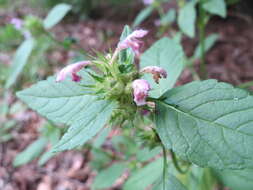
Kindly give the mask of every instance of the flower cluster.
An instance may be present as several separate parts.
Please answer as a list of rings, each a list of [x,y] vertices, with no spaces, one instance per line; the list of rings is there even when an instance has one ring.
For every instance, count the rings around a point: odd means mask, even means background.
[[[31,38],[31,33],[27,30],[25,30],[23,26],[24,26],[24,21],[22,19],[16,18],[15,17],[10,20],[10,24],[12,24],[16,30],[17,30],[21,32],[25,39],[27,39]]]
[[[155,66],[149,66],[137,71],[139,75],[133,75],[137,77],[132,77],[128,83],[130,82],[133,100],[137,106],[143,106],[147,104],[146,100],[151,89],[151,85],[149,84],[147,80],[142,79],[138,78],[143,74],[148,73],[153,75],[153,78],[156,83],[159,83],[159,79],[167,77],[167,72],[162,68]],[[136,30],[126,37],[126,39],[118,43],[117,47],[115,51],[112,56],[107,57],[109,60],[109,64],[100,62],[98,66],[104,66],[107,68],[104,70],[108,70],[112,72],[112,77],[116,76],[112,82],[111,77],[109,77],[110,82],[114,87],[118,86],[122,87],[122,81],[123,80],[117,78],[118,74],[115,74],[115,67],[113,64],[121,51],[128,48],[131,48],[135,54],[135,55],[140,56],[140,49],[143,43],[139,39],[147,35],[148,31],[139,29],[141,30]],[[71,76],[73,81],[78,82],[81,80],[81,76],[77,74],[81,69],[89,65],[93,65],[93,64],[97,66],[95,61],[82,61],[67,66],[58,73],[56,77],[57,82],[63,81],[69,74]],[[108,85],[103,83],[104,87]],[[110,89],[110,92],[113,92],[113,89]],[[126,87],[130,85],[125,84]],[[117,83],[121,84],[121,85],[117,85]],[[117,92],[121,91],[117,89]]]

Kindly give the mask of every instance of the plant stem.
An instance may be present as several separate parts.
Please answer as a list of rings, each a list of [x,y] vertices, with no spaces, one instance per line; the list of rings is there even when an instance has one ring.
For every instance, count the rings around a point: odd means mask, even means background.
[[[206,23],[205,18],[206,20],[206,13],[202,6],[202,5],[200,2],[199,9],[200,14],[199,19],[198,26],[199,32],[199,36],[201,51],[201,58],[200,69],[200,73],[201,79],[206,79],[207,77],[207,73],[205,59],[205,35]]]
[[[165,149],[164,145],[162,145],[163,153],[163,190],[167,189],[166,188],[166,179],[168,166],[167,161],[167,156],[166,147]]]
[[[253,81],[248,82],[244,83],[243,83],[237,86],[237,87],[242,88],[246,88],[246,89],[250,87],[253,87]]]
[[[187,173],[188,169],[188,167],[185,171],[183,170],[182,169],[179,165],[175,154],[172,150],[170,150],[171,156],[172,157],[172,161],[176,169],[179,173],[183,174]]]

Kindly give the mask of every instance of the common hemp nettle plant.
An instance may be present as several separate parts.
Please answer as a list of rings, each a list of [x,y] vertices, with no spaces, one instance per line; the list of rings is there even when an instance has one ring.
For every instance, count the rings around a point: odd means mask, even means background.
[[[183,185],[190,186],[184,175],[190,177],[190,172],[196,174],[196,168],[211,168],[217,171],[227,169],[237,170],[248,168],[252,168],[253,164],[253,127],[253,97],[246,91],[226,83],[213,80],[195,81],[182,86],[173,88],[184,67],[184,53],[179,43],[166,37],[160,39],[141,55],[140,50],[144,37],[149,33],[144,30],[136,30],[131,32],[127,25],[122,34],[121,39],[114,51],[106,55],[99,54],[89,60],[81,61],[67,66],[54,76],[16,94],[17,96],[31,108],[55,123],[62,123],[70,126],[56,145],[52,149],[52,153],[76,148],[82,146],[104,128],[109,126],[125,128],[130,126],[136,137],[141,137],[142,143],[150,148],[160,146],[163,150],[163,168],[160,173],[160,177],[152,181],[154,189],[188,189]],[[195,189],[212,189],[214,183],[208,182]],[[205,169],[203,173],[205,179],[210,176],[209,169]],[[143,189],[141,188],[127,188],[133,186],[126,184],[123,189]],[[146,168],[145,173],[151,174],[154,170]],[[147,126],[142,125],[147,118],[150,122]],[[132,174],[137,178],[131,182],[137,183],[138,175]],[[171,167],[169,163],[173,163],[175,167]]]

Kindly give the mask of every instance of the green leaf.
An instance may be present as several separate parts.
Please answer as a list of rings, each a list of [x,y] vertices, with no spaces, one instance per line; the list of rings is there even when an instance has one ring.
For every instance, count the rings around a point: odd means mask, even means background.
[[[54,7],[53,8],[49,13],[45,19],[44,18],[43,24],[45,29],[49,29],[51,28],[60,22],[64,17],[71,9],[71,5],[65,4],[66,3],[62,3],[60,4],[59,4]]]
[[[176,18],[176,10],[174,9],[169,9],[165,15],[161,18],[161,23],[162,25],[166,25],[170,24],[174,22]]]
[[[253,184],[253,170],[247,169],[245,170],[225,170],[219,171],[217,170],[214,172],[218,177],[222,184],[228,187],[232,190],[252,190]]]
[[[92,188],[93,190],[100,189],[108,188],[112,186],[115,182],[123,173],[126,167],[127,166],[123,163],[116,163],[114,164],[108,168],[99,172],[97,176],[95,177],[94,182],[92,186]]]
[[[136,156],[138,161],[143,162],[145,162],[149,160],[155,156],[156,156],[161,153],[162,150],[161,147],[157,147],[151,150],[151,149],[147,147],[142,149],[141,149],[138,151]]]
[[[136,18],[135,19],[133,23],[133,28],[137,27],[139,25],[146,19],[150,16],[154,9],[154,8],[153,6],[149,6],[140,11]]]
[[[130,48],[123,50],[119,53],[119,58],[121,63],[129,62],[127,63],[132,64],[133,64],[134,58],[134,53],[132,49]],[[131,28],[127,25],[125,25],[122,33],[120,39],[120,41],[122,41],[126,39],[128,35],[130,35],[132,32]]]
[[[212,34],[208,36],[205,40],[205,52],[207,52],[213,47],[217,40],[218,40],[219,36],[218,34]],[[193,57],[193,59],[197,59],[201,58],[201,45],[199,44],[195,50]]]
[[[176,42],[175,41],[165,37],[158,41],[147,50],[141,57],[141,68],[143,68],[147,66],[157,66],[161,67],[167,71],[168,77],[165,79],[161,79],[159,84],[156,84],[153,79],[151,74],[147,74],[143,77],[148,80],[152,87],[152,91],[150,92],[150,96],[154,98],[158,98],[159,97],[165,92],[169,89],[172,88],[180,75],[183,69],[183,51],[181,45]]]
[[[99,100],[101,101],[92,101],[86,102],[85,112],[86,112],[80,119],[75,121],[75,123],[71,125],[67,132],[65,133],[61,139],[55,146],[53,149],[53,152],[57,152],[72,149],[82,145],[85,143],[98,133],[104,126],[109,119],[115,106],[115,103],[111,103],[107,101],[103,100]]]
[[[212,14],[218,15],[224,18],[225,18],[227,13],[226,8],[226,4],[224,0],[208,0],[207,2],[203,4],[203,8],[208,12]]]
[[[217,183],[216,179],[213,174],[210,168],[201,168],[195,165],[193,165],[192,164],[191,169],[187,174],[187,181],[185,185],[187,186],[189,190],[211,190],[215,189],[215,187]]]
[[[93,147],[95,148],[99,148],[103,145],[106,140],[106,139],[108,136],[111,130],[111,128],[109,127],[105,127],[97,136],[93,143]]]
[[[31,108],[36,111],[40,114],[46,117],[50,120],[57,123],[71,124],[80,118],[88,114],[89,114],[86,110],[90,105],[96,98],[95,96],[87,95],[90,91],[86,88],[80,85],[83,83],[77,83],[70,80],[69,78],[61,82],[55,82],[55,77],[49,77],[46,81],[41,81],[29,88],[24,90],[17,93],[17,96],[23,101]],[[81,72],[81,75],[85,81],[89,80],[87,72]]]
[[[196,15],[195,2],[189,2],[187,3],[186,3],[184,7],[183,7],[179,10],[178,21],[179,28],[187,35],[192,38],[195,36],[195,29]]]
[[[10,88],[16,81],[18,77],[21,73],[28,60],[29,56],[30,56],[33,49],[35,43],[33,39],[27,39],[21,44],[17,50],[13,60],[13,62],[10,68],[10,73],[5,85],[5,88]]]
[[[123,190],[143,190],[147,187],[152,184],[162,175],[163,167],[163,160],[164,159],[160,158],[156,160],[147,165],[143,168],[142,168],[137,171],[131,176],[130,177],[123,186]]]
[[[163,143],[167,148],[171,148],[183,159],[196,164],[202,167],[209,167],[221,169],[241,169],[253,166],[253,132],[252,127],[253,119],[253,98],[248,92],[241,89],[237,89],[226,83],[219,83],[215,80],[207,80],[202,82],[193,82],[183,86],[170,90],[163,96],[163,100],[157,101],[156,121],[157,131]]]
[[[163,182],[164,184],[163,179],[163,175],[159,181],[159,183],[152,189],[155,190],[187,190],[185,186],[173,175],[172,174],[168,174],[168,176],[164,185]]]
[[[22,152],[18,154],[15,158],[13,162],[13,165],[16,167],[23,165],[35,159],[41,154],[47,143],[47,139],[45,138],[39,138],[31,144]]]

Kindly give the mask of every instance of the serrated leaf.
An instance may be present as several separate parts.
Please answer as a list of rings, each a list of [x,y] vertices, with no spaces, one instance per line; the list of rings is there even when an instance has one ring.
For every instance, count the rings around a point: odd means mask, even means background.
[[[10,88],[16,81],[18,77],[21,73],[28,60],[28,59],[32,52],[33,48],[35,44],[34,40],[30,38],[26,40],[20,45],[15,54],[12,65],[11,65],[7,81],[6,80],[5,88]]]
[[[62,3],[60,4],[59,4],[52,8],[52,9],[44,20],[43,23],[45,29],[49,29],[51,28],[60,22],[64,17],[71,9],[71,5],[65,4],[66,3]]]
[[[218,34],[212,34],[208,36],[205,40],[205,52],[207,52],[213,47],[217,40],[218,40],[219,36]],[[201,45],[199,44],[195,50],[193,57],[194,59],[198,59],[201,58]]]
[[[225,18],[227,13],[226,8],[226,4],[225,0],[208,0],[207,2],[203,4],[203,8],[208,12],[212,14],[218,15],[224,18]]]
[[[160,178],[162,179],[160,179],[158,184],[152,189],[155,190],[187,190],[185,186],[173,175],[172,174],[168,174],[168,177],[166,177],[166,181],[164,185],[163,182],[164,184],[163,179],[163,177]]]
[[[140,11],[136,18],[135,19],[133,23],[133,28],[137,27],[139,25],[146,19],[150,16],[154,9],[154,8],[153,6],[149,6]]]
[[[137,171],[131,176],[129,178],[123,186],[123,190],[135,190],[133,189],[143,190],[147,187],[152,184],[162,175],[163,169],[163,162],[162,158],[160,158],[156,160],[147,165],[143,168],[142,168]],[[153,175],[150,175],[151,174]]]
[[[152,91],[150,91],[150,96],[154,98],[158,98],[165,92],[174,86],[174,85],[177,80],[183,69],[183,51],[181,45],[176,42],[175,41],[168,38],[164,37],[151,46],[141,57],[141,68],[143,68],[147,66],[157,66],[161,67],[167,71],[168,77],[165,79],[161,79],[159,84],[156,84],[153,79],[151,74],[147,74],[143,77],[148,80],[152,87]]]
[[[111,115],[113,110],[116,106],[116,104],[112,102],[110,102],[103,100],[98,100],[96,101],[91,101],[87,103],[85,109],[84,108],[85,113],[80,119],[75,121],[57,144],[53,147],[53,152],[57,152],[72,149],[82,145],[85,143],[97,134],[104,126],[109,119]]]
[[[39,138],[31,144],[22,152],[18,154],[15,158],[13,162],[13,165],[16,167],[23,165],[35,159],[41,154],[47,143],[47,139],[45,138]]]
[[[221,183],[227,187],[232,190],[252,190],[253,184],[253,170],[248,169],[246,170],[225,170],[219,171],[217,170],[214,172],[217,176],[221,182]]]
[[[65,80],[62,82],[55,82],[55,77],[49,77],[47,80],[41,81],[29,88],[24,90],[17,93],[17,96],[28,105],[31,109],[35,110],[40,114],[46,117],[50,120],[54,122],[59,123],[70,124],[87,114],[86,109],[96,98],[95,96],[87,95],[90,91],[86,88],[81,85],[84,83],[78,83],[74,82],[69,79]],[[81,75],[85,81],[89,80],[87,72],[81,72]]]
[[[114,164],[108,168],[105,169],[99,172],[97,176],[95,177],[94,182],[92,186],[92,188],[93,190],[102,189],[108,188],[112,186],[115,182],[123,173],[126,167],[127,166],[123,163],[116,163]]]
[[[178,21],[177,20],[180,29],[187,35],[192,38],[195,36],[195,31],[196,15],[195,2],[190,2],[186,3],[184,7],[183,7],[179,10]]]
[[[223,169],[241,169],[253,166],[253,132],[252,128],[253,108],[253,98],[248,92],[241,89],[237,89],[226,83],[219,83],[215,80],[207,80],[202,82],[195,82],[170,90],[164,95],[164,99],[157,102],[157,108],[156,119],[157,131],[164,145],[168,148],[172,148],[181,158],[194,163],[202,167],[209,167]]]

